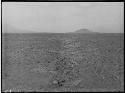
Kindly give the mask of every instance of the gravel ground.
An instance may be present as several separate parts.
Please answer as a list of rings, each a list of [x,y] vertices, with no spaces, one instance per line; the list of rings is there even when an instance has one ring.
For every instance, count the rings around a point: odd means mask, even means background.
[[[15,34],[3,34],[2,53],[2,91],[16,91],[14,92],[20,91],[25,92],[29,91],[56,92],[63,91],[76,92],[105,91],[124,91],[124,34],[43,34],[39,35],[35,34],[26,34],[28,35],[22,34],[23,35]]]

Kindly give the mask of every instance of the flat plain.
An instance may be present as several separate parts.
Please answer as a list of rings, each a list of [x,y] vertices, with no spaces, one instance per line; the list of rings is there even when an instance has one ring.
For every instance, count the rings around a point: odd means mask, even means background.
[[[2,34],[2,91],[12,91],[16,92],[18,91],[25,92],[29,91],[52,92],[66,91],[67,92],[71,92],[102,91],[124,91],[124,34],[108,33],[85,34],[77,33],[45,33],[15,34],[11,34]]]

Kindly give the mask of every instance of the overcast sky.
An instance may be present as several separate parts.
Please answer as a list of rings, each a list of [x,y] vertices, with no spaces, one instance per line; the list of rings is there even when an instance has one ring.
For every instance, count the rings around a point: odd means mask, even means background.
[[[3,2],[2,5],[2,16],[3,28],[7,28],[8,27],[10,29],[6,32],[22,32],[22,30],[25,32],[71,32],[79,29],[84,28],[94,31],[101,32],[123,32],[123,27],[124,22],[123,21],[124,15],[123,11],[124,7],[124,3],[122,2]],[[12,30],[15,29],[17,30]],[[5,31],[4,29],[3,32]]]

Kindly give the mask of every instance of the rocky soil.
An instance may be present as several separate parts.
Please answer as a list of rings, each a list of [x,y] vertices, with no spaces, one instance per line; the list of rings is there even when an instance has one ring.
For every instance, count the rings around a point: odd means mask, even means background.
[[[123,91],[124,85],[124,35],[122,34],[75,34],[70,34],[9,34],[3,35],[2,50],[2,91],[26,91],[24,92],[31,91],[54,92],[65,91],[69,91],[76,92],[80,91],[84,92],[89,91]]]

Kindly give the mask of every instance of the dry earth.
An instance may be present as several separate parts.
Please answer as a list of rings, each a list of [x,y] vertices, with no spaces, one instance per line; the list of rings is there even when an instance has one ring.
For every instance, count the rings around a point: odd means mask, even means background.
[[[26,91],[24,92],[31,91],[53,92],[64,91],[80,92],[93,91],[124,91],[124,35],[122,34],[76,34],[70,34],[3,34],[2,39],[2,91]]]

